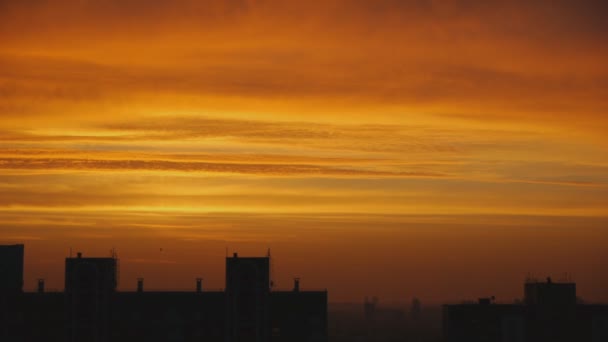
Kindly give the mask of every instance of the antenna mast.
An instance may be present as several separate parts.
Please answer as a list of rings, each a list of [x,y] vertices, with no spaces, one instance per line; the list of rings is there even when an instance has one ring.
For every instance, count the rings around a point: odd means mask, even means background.
[[[267,256],[269,260],[270,267],[269,271],[270,285],[270,289],[271,291],[274,286],[274,282],[273,278],[274,270],[274,265],[273,260],[271,257],[271,253],[270,246],[267,251]]]

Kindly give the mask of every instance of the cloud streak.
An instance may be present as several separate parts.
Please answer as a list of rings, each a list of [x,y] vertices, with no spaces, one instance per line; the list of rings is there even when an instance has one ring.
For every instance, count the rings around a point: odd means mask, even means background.
[[[159,244],[184,254],[175,258],[181,265],[196,262],[216,276],[222,272],[210,261],[215,254],[220,266],[227,241],[254,253],[276,243],[287,263],[321,285],[356,284],[343,300],[361,298],[381,283],[393,287],[387,297],[402,298],[402,289],[412,278],[397,280],[376,265],[402,260],[398,274],[417,274],[418,290],[442,294],[442,285],[473,269],[486,278],[488,268],[502,269],[491,278],[506,284],[521,279],[521,264],[552,270],[576,263],[585,273],[597,296],[605,296],[607,274],[598,274],[608,257],[605,250],[608,188],[608,86],[606,1],[358,0],[295,1],[263,0],[56,0],[0,1],[0,242],[26,240],[37,247],[36,260],[62,259],[61,250],[76,245],[101,254],[99,237],[107,244],[124,241],[125,260],[131,260],[153,280],[194,278],[163,263],[157,255]],[[49,265],[29,259],[28,269],[46,273]],[[464,278],[459,286],[465,294],[480,287]],[[354,261],[366,277],[348,271]],[[540,244],[548,254],[543,262],[536,253]],[[303,258],[313,250],[320,263]]]
[[[69,159],[21,158],[0,158],[0,169],[12,170],[95,170],[154,171],[202,172],[219,173],[242,173],[247,174],[284,175],[357,176],[378,177],[382,176],[393,177],[445,177],[446,175],[429,172],[395,172],[340,168],[313,165],[291,164],[253,164],[231,163],[191,162],[184,162],[161,160],[106,160],[84,159]]]

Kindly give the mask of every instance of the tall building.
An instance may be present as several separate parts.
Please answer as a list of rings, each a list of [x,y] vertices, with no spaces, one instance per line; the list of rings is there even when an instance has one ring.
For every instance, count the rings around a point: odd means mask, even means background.
[[[80,252],[76,258],[65,258],[65,292],[69,324],[70,342],[88,341],[95,342],[103,342],[110,341],[109,332],[112,299],[117,287],[117,258],[84,258]]]
[[[117,257],[101,258],[84,257],[80,252],[75,258],[70,257],[65,260],[65,292],[45,292],[44,287],[34,292],[10,293],[0,292],[0,341],[36,342],[40,341],[91,342],[130,342],[134,341],[163,342],[209,341],[214,342],[238,341],[285,342],[327,342],[327,291],[305,291],[300,289],[299,280],[292,290],[278,291],[270,288],[270,257],[246,258],[235,255],[226,259],[226,287],[224,291],[204,291],[201,279],[193,279],[192,291],[146,291],[140,278],[137,291],[121,291],[117,290],[118,278],[118,261]],[[22,266],[16,273],[22,279]],[[0,250],[7,250],[1,245]]]
[[[270,257],[251,257],[243,258],[234,253],[233,257],[227,257],[226,262],[226,288],[227,322],[227,342],[256,342],[269,341],[270,327]]]
[[[608,305],[577,304],[576,287],[575,283],[555,283],[549,277],[546,282],[532,281],[526,282],[524,286],[524,299],[522,303],[508,304],[497,304],[490,298],[480,298],[478,303],[473,303],[450,305],[443,305],[443,325],[445,342],[473,342],[477,341],[518,342],[530,341],[535,342],[557,342],[586,341],[591,342],[608,341]]]
[[[20,244],[21,245],[10,245],[0,246],[0,293],[18,293],[22,292],[23,286],[24,249],[24,245]]]

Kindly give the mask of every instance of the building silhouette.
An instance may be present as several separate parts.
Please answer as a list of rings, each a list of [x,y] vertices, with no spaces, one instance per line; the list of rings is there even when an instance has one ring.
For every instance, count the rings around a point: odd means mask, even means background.
[[[498,304],[494,302],[494,298],[480,298],[477,303],[469,303],[443,306],[443,321],[444,341],[449,342],[474,342],[479,341],[514,342],[563,342],[582,341],[595,342],[608,341],[608,305],[595,305],[578,303],[576,295],[576,285],[570,282],[562,283],[555,283],[549,278],[544,282],[529,280],[524,284],[524,301],[520,303],[508,304]]]
[[[24,249],[24,245],[6,245],[4,246],[0,246],[0,292],[5,293],[21,293],[23,289],[23,269]]]
[[[196,279],[196,287],[191,291],[145,291],[143,279],[139,279],[136,292],[117,291],[119,262],[116,256],[105,258],[84,257],[81,253],[65,259],[65,292],[45,292],[43,281],[39,281],[38,292],[23,292],[23,245],[12,246],[0,246],[0,342],[20,341],[116,342],[125,341],[206,341],[239,342],[286,341],[327,341],[327,291],[300,291],[298,279],[292,291],[276,291],[271,288],[270,277],[270,257],[244,258],[236,254],[226,258],[226,291],[204,291],[201,279]]]
[[[68,341],[72,342],[87,341],[110,341],[112,310],[113,299],[117,288],[117,258],[83,258],[81,253],[78,253],[76,258],[67,258],[65,262],[65,299],[68,316]]]

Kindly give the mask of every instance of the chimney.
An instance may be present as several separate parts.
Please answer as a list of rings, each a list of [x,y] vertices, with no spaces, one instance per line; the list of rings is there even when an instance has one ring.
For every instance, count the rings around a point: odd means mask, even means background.
[[[37,292],[40,293],[44,293],[45,287],[45,280],[43,279],[38,279],[38,283]]]
[[[138,278],[137,281],[137,291],[138,293],[142,293],[144,289],[144,279],[142,278]]]
[[[483,305],[488,305],[493,304],[495,300],[495,296],[492,296],[490,297],[479,298],[478,300],[478,304]]]
[[[236,253],[233,253],[233,258],[238,258],[238,253],[234,252]]]
[[[294,286],[293,291],[295,292],[299,292],[300,290],[300,278],[294,278]]]
[[[77,253],[77,258],[80,259],[82,258],[82,253],[80,252]]]
[[[202,291],[202,278],[197,278],[196,281],[196,291],[197,293],[201,293]]]

